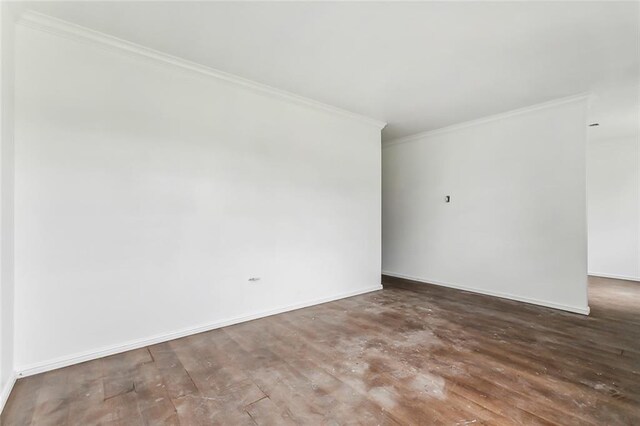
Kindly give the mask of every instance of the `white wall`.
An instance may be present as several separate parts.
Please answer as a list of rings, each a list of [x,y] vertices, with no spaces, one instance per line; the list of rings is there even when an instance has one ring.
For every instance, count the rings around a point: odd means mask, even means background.
[[[14,29],[13,16],[6,3],[1,3],[0,8],[0,49],[1,53],[0,74],[0,413],[4,406],[14,381],[13,355],[14,349],[14,310],[13,253],[13,47]]]
[[[598,127],[589,128],[588,159],[588,186],[589,274],[594,275],[636,280],[640,280],[640,85],[624,85],[599,91],[594,98],[590,112],[590,122],[600,123]]]
[[[16,133],[15,146],[16,366],[27,374],[78,360],[128,344],[135,344],[273,311],[380,288],[380,234],[381,172],[380,127],[142,57],[20,26],[16,38]],[[258,283],[248,282],[249,277],[262,277]]]
[[[583,313],[588,312],[586,278],[587,267],[586,202],[585,197],[586,99],[579,99],[540,106],[387,144],[383,150],[383,269],[385,273],[492,294]],[[445,194],[452,196],[451,203],[444,203]]]

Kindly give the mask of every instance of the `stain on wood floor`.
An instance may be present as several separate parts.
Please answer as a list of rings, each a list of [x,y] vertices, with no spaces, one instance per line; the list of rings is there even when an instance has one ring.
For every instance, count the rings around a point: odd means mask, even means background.
[[[470,293],[386,277],[384,290],[203,333],[18,380],[0,420],[3,425],[338,425],[424,425],[437,424],[460,425],[501,424],[640,425],[640,283],[590,278],[590,303],[593,314],[588,317]]]

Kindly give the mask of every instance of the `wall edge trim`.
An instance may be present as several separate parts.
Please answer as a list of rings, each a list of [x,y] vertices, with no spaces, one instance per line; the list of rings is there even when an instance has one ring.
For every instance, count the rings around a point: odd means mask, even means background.
[[[131,42],[85,27],[28,9],[17,19],[17,24],[71,39],[109,48],[148,58],[186,70],[217,79],[286,101],[320,110],[367,124],[375,127],[381,130],[386,126],[386,122],[372,118],[299,95],[222,71]]]
[[[341,293],[333,296],[324,297],[250,314],[244,315],[187,328],[180,330],[109,346],[61,357],[55,359],[16,368],[18,378],[26,377],[84,362],[160,343],[240,323],[300,309],[372,292],[382,290],[382,284],[353,291]]]
[[[585,315],[589,315],[590,311],[590,306],[580,307],[561,304],[536,299],[513,295],[507,293],[487,291],[441,281],[415,277],[388,271],[382,271],[383,275],[415,281],[422,283],[429,284],[461,290],[477,294],[486,295],[539,306]]]
[[[631,276],[612,274],[597,272],[593,272],[589,271],[588,274],[590,276],[606,278],[623,280],[640,282],[640,277],[636,276]]]
[[[459,123],[432,130],[425,131],[382,142],[383,149],[389,147],[396,145],[414,141],[471,127],[535,111],[577,101],[589,100],[593,96],[589,93],[581,93],[579,94],[560,98],[541,103],[536,104],[513,110]]]
[[[7,402],[10,395],[18,378],[17,372],[12,371],[10,376],[5,384],[2,389],[0,395],[0,414],[2,414]]]

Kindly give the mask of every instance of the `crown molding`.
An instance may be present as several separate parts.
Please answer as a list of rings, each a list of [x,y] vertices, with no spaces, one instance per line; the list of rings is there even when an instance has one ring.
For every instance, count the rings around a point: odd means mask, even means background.
[[[34,29],[82,42],[86,42],[115,50],[148,58],[186,70],[204,75],[278,98],[279,99],[321,110],[373,126],[381,130],[386,126],[386,122],[371,118],[282,90],[193,62],[134,43],[97,31],[82,26],[31,10],[26,10],[15,23]]]
[[[582,93],[580,94],[561,98],[497,114],[440,128],[438,129],[421,132],[387,141],[382,142],[383,149],[391,146],[419,140],[425,138],[447,133],[511,117],[551,107],[573,102],[588,100],[592,99],[592,94],[588,93]]]

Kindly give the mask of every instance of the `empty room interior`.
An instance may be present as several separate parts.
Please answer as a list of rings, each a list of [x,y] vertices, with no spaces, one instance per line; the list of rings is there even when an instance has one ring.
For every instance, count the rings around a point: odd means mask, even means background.
[[[640,1],[246,2],[138,1],[1,1],[0,6],[0,425],[640,425]]]

